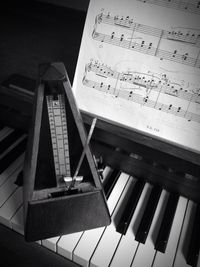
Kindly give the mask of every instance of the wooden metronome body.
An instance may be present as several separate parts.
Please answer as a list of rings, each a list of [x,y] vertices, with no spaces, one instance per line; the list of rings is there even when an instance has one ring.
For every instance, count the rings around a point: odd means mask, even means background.
[[[24,173],[24,207],[25,237],[26,241],[34,241],[51,237],[85,230],[108,225],[110,222],[110,217],[99,177],[89,146],[86,145],[87,141],[86,135],[79,110],[76,105],[65,68],[62,63],[53,63],[40,65],[40,78],[35,97],[34,109],[25,160]],[[78,176],[74,176],[82,154],[85,148],[85,153],[77,175]]]

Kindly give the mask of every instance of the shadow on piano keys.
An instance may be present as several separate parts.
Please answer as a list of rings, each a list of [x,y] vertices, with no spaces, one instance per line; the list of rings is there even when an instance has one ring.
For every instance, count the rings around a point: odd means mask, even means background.
[[[120,171],[114,170],[107,166],[103,170],[102,180],[112,221],[110,226],[95,229],[38,241],[38,245],[47,248],[77,264],[83,266],[105,266],[162,267],[179,267],[200,266],[200,259],[198,258],[200,245],[200,235],[199,231],[200,219],[200,213],[198,204],[176,193],[170,193],[161,187],[155,186],[147,181],[142,182],[134,177]],[[22,170],[27,136],[23,132],[1,125],[0,128],[0,223],[13,230],[23,235],[23,216],[22,187],[17,185],[16,182],[18,176]],[[186,259],[190,264],[186,264]]]

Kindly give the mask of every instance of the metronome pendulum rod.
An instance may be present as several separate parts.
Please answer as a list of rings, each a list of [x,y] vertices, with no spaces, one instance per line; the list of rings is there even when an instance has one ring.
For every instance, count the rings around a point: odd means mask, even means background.
[[[88,147],[94,130],[97,120],[97,118],[94,118],[91,125],[89,133],[87,138],[82,152],[79,160],[75,171],[71,181],[71,184],[69,188],[72,188],[74,185],[76,181],[76,178],[80,169],[82,163]],[[63,179],[65,180],[63,181],[68,182],[68,178],[67,177]]]

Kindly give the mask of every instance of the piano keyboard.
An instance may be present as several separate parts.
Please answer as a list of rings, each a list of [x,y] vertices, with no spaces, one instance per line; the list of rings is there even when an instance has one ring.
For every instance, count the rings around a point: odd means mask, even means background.
[[[128,266],[137,267],[184,267],[195,266],[200,267],[200,259],[199,255],[200,241],[200,209],[198,204],[181,196],[175,195],[168,192],[164,189],[158,188],[146,182],[142,182],[124,173],[105,167],[103,172],[102,181],[105,191],[109,210],[112,218],[112,222],[109,226],[57,237],[39,241],[38,244],[51,250],[81,266],[101,266],[124,267]],[[26,135],[7,127],[0,126],[0,223],[23,235],[23,209],[22,188],[15,183],[18,174],[22,171],[26,144]]]

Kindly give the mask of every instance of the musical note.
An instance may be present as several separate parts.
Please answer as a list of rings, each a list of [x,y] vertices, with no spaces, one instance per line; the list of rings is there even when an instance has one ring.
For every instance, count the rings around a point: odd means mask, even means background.
[[[92,34],[92,38],[96,41],[103,42],[111,45],[118,46],[122,47],[122,48],[160,58],[162,60],[167,60],[197,68],[200,68],[200,29],[192,29],[176,27],[169,31],[153,27],[139,23],[135,22],[127,16],[125,20],[122,16],[121,20],[118,16],[111,16],[109,13],[109,17],[101,12],[101,22],[99,23],[105,24],[109,27],[112,27],[112,31],[109,35],[109,31],[103,32],[99,31],[96,23]],[[113,26],[117,27],[120,25],[128,25],[126,32],[120,31],[113,31]],[[168,42],[172,42],[172,45],[168,43]],[[99,17],[100,15],[96,16]]]
[[[179,27],[174,27],[171,29],[169,31],[153,27],[143,24],[135,22],[132,21],[134,20],[127,17],[126,22],[126,23],[130,26],[126,29],[132,32],[134,31],[135,32],[149,35],[160,38],[162,35],[162,39],[168,39],[177,41],[181,41],[186,43],[191,44],[198,46],[200,46],[200,30],[198,29],[194,29]],[[118,16],[117,16],[112,17],[110,14],[108,19],[108,16],[102,13],[99,15],[97,15],[97,18],[101,17],[101,20],[97,20],[100,22],[99,23],[107,24],[111,26],[120,26],[120,23],[116,23],[116,17],[118,21]]]
[[[85,68],[89,70],[87,71],[93,72],[98,76],[105,78],[112,78],[112,79],[121,81],[131,85],[135,85],[150,91],[160,92],[164,94],[173,96],[174,97],[188,101],[190,100],[192,102],[197,103],[197,101],[200,101],[200,95],[197,90],[197,92],[196,93],[194,87],[192,87],[190,91],[186,90],[187,89],[183,90],[183,88],[181,84],[175,83],[171,80],[168,78],[166,74],[157,75],[137,72],[118,72],[113,70],[109,67],[104,65],[97,62],[90,62],[88,67]]]
[[[200,104],[200,95],[198,90],[193,87],[185,89],[181,83],[180,84],[172,80],[164,73],[160,74],[133,72],[122,72],[114,71],[109,67],[96,61],[91,61],[86,69],[88,70],[88,78],[84,80],[84,85],[115,97],[116,98],[122,98],[128,101],[131,101],[141,106],[153,109],[176,116],[180,117],[189,121],[200,123],[200,114],[190,111],[189,107],[192,103],[196,104]],[[168,96],[168,104],[163,96]],[[180,99],[177,103],[176,99]],[[183,105],[179,104],[183,101]],[[99,80],[100,77],[103,81]]]
[[[136,0],[145,3],[152,4],[169,8],[176,9],[186,12],[192,12],[190,13],[200,14],[200,1],[195,1],[187,0],[189,1],[183,0],[167,0],[169,1],[163,0]]]
[[[111,37],[111,39],[114,39],[115,33],[116,32],[112,32]]]
[[[163,38],[167,39],[181,42],[191,44],[198,47],[200,46],[200,30],[194,29],[190,29],[179,27],[172,27],[174,28],[171,31],[167,32],[165,30],[163,37]]]
[[[120,20],[118,16],[115,16],[114,19],[114,24],[119,26],[121,27],[130,28],[133,23],[133,20],[130,20],[128,15],[126,18],[125,20],[122,16]],[[110,20],[110,17],[109,18]]]
[[[125,99],[130,100],[135,103],[137,104],[144,105],[147,107],[156,109],[157,110],[187,119],[189,121],[200,123],[200,115],[192,112],[185,112],[187,111],[180,108],[182,107],[175,107],[171,105],[173,104],[167,105],[163,103],[154,101],[149,99],[148,96],[144,97],[140,96],[142,95],[137,94],[132,91],[128,92],[126,89],[125,91],[121,89],[122,90],[119,90],[117,95],[115,95],[115,97],[119,97]],[[101,84],[96,83],[94,87],[92,80],[86,84],[84,84],[95,89],[106,92],[105,91],[105,86],[103,90],[102,89],[103,85]],[[111,88],[109,85],[107,88]]]

